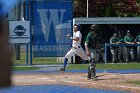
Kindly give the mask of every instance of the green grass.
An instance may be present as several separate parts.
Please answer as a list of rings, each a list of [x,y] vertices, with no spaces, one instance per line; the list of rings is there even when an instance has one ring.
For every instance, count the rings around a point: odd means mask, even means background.
[[[55,57],[32,57],[32,64],[48,64],[46,65],[53,64],[60,64],[60,62],[57,62],[57,58]],[[16,60],[15,55],[14,53],[13,61],[14,66],[15,65],[20,64],[21,65],[26,64],[26,55],[25,50],[22,50],[20,53],[20,60]],[[29,52],[28,59],[28,64],[30,61],[30,54]]]
[[[128,70],[135,69],[140,69],[140,63],[128,63],[126,64],[98,64],[96,65],[96,69],[102,70],[106,69],[111,70],[125,70],[130,69]],[[69,64],[67,68],[65,69],[72,70],[87,70],[89,64]],[[13,66],[12,69],[15,70],[37,70],[41,68],[35,67],[23,67]]]
[[[96,65],[96,69],[105,69],[114,70],[112,69],[116,70],[120,70],[133,69],[140,69],[140,63],[125,63],[127,64],[123,63],[125,64],[98,64]],[[88,64],[70,64],[67,68],[67,69],[72,70],[72,69],[75,70],[86,70],[88,66]]]
[[[138,81],[130,81],[124,83],[131,84],[135,84],[140,85],[140,80]]]
[[[113,70],[113,69],[117,70],[130,69],[140,69],[140,63],[132,62],[130,63],[126,63],[120,64],[122,63],[118,64],[106,64],[106,65],[103,63],[98,63],[96,66],[97,69],[108,69]],[[63,64],[63,62],[57,62],[57,58],[55,57],[33,57],[33,62],[31,63],[36,64],[43,65],[58,64]],[[22,59],[18,60],[15,60],[15,56],[13,59],[13,65],[18,65],[16,64],[24,65],[26,64],[25,59],[26,61],[26,55],[25,50],[22,50],[20,56],[21,56],[20,58]],[[69,64],[69,67],[68,65],[67,69],[72,70],[72,69],[77,70],[86,70],[88,66],[88,64]],[[27,68],[17,67],[15,68],[20,70],[24,69],[22,70],[27,69],[32,69],[30,70],[35,69],[37,68]],[[15,69],[14,67],[13,69]]]

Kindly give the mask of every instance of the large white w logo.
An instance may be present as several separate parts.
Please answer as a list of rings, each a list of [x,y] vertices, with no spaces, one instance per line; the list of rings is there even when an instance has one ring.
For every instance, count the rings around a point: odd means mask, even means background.
[[[56,41],[58,42],[58,38],[59,40],[56,30],[56,25],[57,25],[61,24],[63,20],[63,16],[66,11],[66,9],[39,9],[37,10],[40,16],[41,22],[41,28],[43,32],[45,40],[45,42],[48,42],[49,35],[50,35],[51,26],[52,24],[54,28]]]

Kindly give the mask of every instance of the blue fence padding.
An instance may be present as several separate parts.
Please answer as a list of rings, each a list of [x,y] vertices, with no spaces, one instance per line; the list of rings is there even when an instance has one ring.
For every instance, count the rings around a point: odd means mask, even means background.
[[[86,88],[75,86],[69,86],[57,84],[55,85],[36,85],[20,86],[14,86],[10,88],[0,89],[1,93],[131,93],[129,92],[118,91],[112,90],[105,90],[90,88]]]
[[[57,73],[60,73],[59,69],[58,71],[56,70],[50,70],[52,71],[48,70],[34,70],[32,71],[12,71],[13,74],[33,74],[46,73],[55,73],[53,74]]]
[[[55,73],[53,74],[58,73],[62,73],[61,71],[57,70],[34,70],[32,71],[13,71],[13,74],[32,74],[45,73]],[[140,73],[140,69],[132,70],[111,70],[107,69],[105,70],[96,70],[97,73],[101,73],[105,72],[110,73],[115,73],[126,74],[139,73]],[[63,73],[87,73],[89,71],[85,70],[67,70]]]
[[[71,47],[71,39],[69,39],[65,36],[68,34],[70,34],[72,33],[72,29],[73,9],[72,11],[73,4],[73,0],[55,0],[58,2],[54,2],[54,0],[45,1],[47,0],[43,0],[39,1],[40,0],[33,2],[33,11],[34,9],[33,15],[34,33],[34,39],[33,43],[34,43],[33,53],[35,57],[60,57],[64,56]]]
[[[115,73],[126,74],[139,73],[140,73],[140,69],[136,69],[138,70],[105,70],[109,73]]]
[[[127,74],[136,73],[140,73],[140,69],[134,70],[111,70],[105,69],[107,70],[98,70],[95,72],[100,73],[106,72],[109,73],[114,73]],[[85,70],[68,70],[64,72],[69,72],[82,73],[87,73],[89,71]]]
[[[109,46],[140,46],[140,44],[111,44],[107,43],[104,45]]]

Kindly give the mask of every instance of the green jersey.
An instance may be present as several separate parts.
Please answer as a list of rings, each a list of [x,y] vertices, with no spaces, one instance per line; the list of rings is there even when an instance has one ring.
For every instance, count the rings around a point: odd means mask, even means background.
[[[134,38],[132,36],[126,35],[124,38],[124,42],[134,42]]]
[[[135,40],[135,42],[139,42],[140,44],[140,35],[138,35]]]
[[[119,37],[118,36],[118,41],[121,43],[125,42],[124,41],[124,40],[123,36]]]
[[[124,42],[134,42],[134,38],[130,35],[131,36],[127,35],[124,37]],[[133,48],[130,46],[126,46],[126,48]]]
[[[89,48],[92,49],[97,48],[99,45],[99,37],[95,35],[91,32],[89,32],[86,38],[85,42],[87,43]]]
[[[110,40],[110,44],[115,43],[117,43],[119,40],[119,38],[115,37],[111,37]],[[109,47],[115,49],[119,47],[116,46],[111,46],[113,47]]]

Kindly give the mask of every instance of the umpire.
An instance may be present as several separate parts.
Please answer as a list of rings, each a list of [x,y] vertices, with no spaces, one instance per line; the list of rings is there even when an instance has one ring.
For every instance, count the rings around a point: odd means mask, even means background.
[[[90,79],[96,79],[97,78],[96,73],[96,69],[95,68],[96,64],[95,60],[96,56],[96,50],[99,46],[99,37],[97,33],[100,27],[98,26],[100,25],[91,25],[90,30],[90,31],[87,36],[85,41],[85,45],[86,53],[90,58],[90,63],[88,67],[88,73],[87,78]]]

